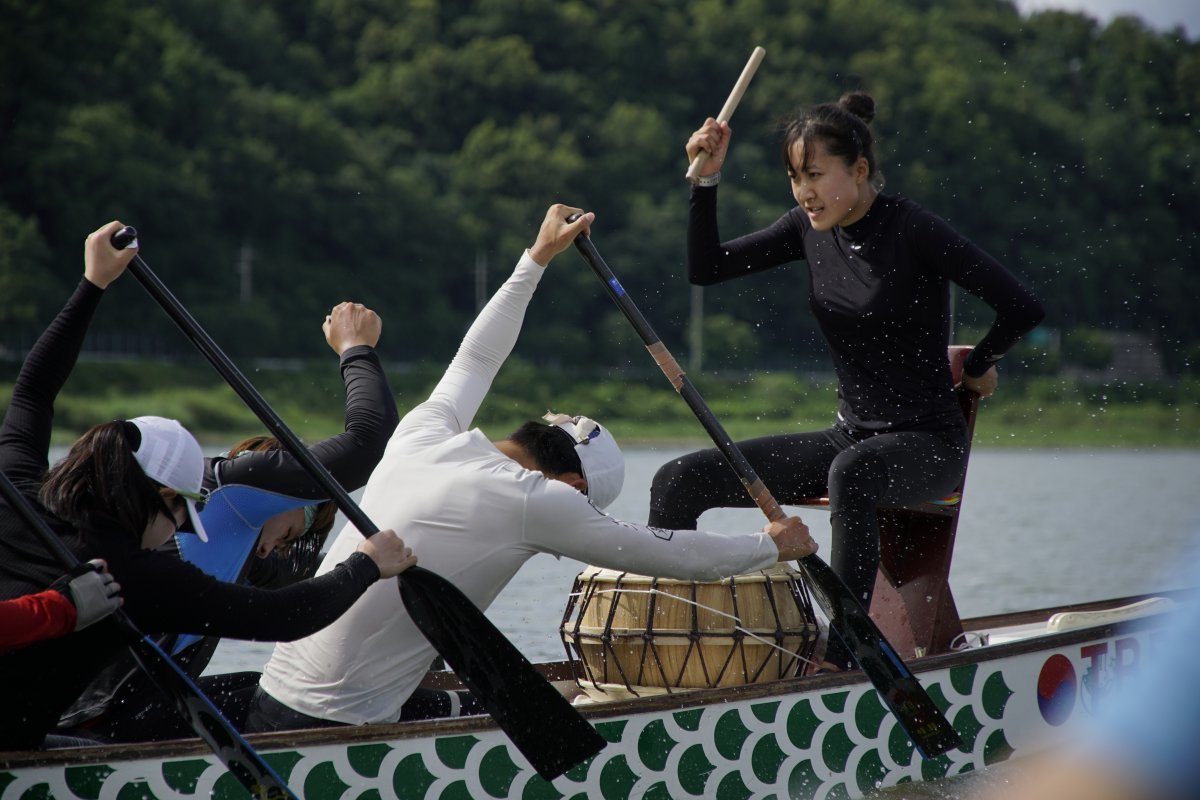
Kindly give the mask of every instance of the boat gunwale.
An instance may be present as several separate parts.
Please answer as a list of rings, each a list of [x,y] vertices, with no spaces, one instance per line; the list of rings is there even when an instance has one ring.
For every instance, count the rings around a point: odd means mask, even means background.
[[[634,714],[657,713],[723,702],[764,699],[867,683],[866,676],[860,671],[781,679],[757,684],[691,690],[578,706],[585,719],[597,721]],[[487,714],[471,717],[249,734],[245,740],[262,752],[320,746],[334,746],[473,734],[498,730],[496,723]],[[1086,640],[1111,636],[1116,631],[1154,625],[1163,616],[1161,612],[1124,620],[1117,620],[1056,633],[1039,634],[1008,642],[912,659],[907,662],[914,674],[931,672],[971,663],[983,663],[1067,646]],[[97,764],[117,761],[211,756],[211,751],[200,739],[182,739],[157,742],[126,743],[41,750],[0,752],[0,770],[63,765]],[[1178,598],[1195,594],[1192,588],[974,618],[963,621],[965,631],[989,630],[1048,620],[1053,614],[1068,611],[1109,610],[1154,597]],[[549,662],[536,665],[552,678],[570,677],[571,662]]]

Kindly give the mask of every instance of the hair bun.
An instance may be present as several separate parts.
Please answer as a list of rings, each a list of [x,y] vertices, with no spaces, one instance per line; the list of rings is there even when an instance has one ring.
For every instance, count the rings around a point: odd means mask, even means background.
[[[860,91],[851,91],[842,95],[838,102],[838,106],[868,124],[872,121],[875,115],[875,101],[868,93]]]

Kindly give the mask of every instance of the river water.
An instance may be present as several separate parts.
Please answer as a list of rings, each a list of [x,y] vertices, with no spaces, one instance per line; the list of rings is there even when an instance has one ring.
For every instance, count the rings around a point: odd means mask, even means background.
[[[1143,593],[1180,586],[1163,581],[1175,559],[1188,551],[1200,531],[1200,450],[1125,450],[977,449],[971,455],[950,582],[961,616],[968,617]],[[526,563],[488,611],[489,618],[533,661],[561,660],[565,654],[557,633],[568,592],[581,563],[539,555]],[[659,465],[686,450],[678,447],[626,449],[627,475],[623,494],[609,511],[618,518],[646,520],[650,479]],[[1006,766],[974,776],[924,785],[898,787],[880,793],[881,800],[964,800],[981,781],[1002,781]],[[261,669],[272,649],[269,644],[226,641],[217,649],[209,673]],[[701,518],[702,528],[725,532],[754,531],[765,522],[758,509],[716,509]],[[802,516],[827,556],[829,545],[828,513],[817,509],[790,509]]]

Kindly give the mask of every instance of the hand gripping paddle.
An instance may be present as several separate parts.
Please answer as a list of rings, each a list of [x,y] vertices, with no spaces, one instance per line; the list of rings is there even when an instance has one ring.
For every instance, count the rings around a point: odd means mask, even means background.
[[[280,777],[245,740],[183,670],[150,638],[142,634],[122,609],[117,609],[112,616],[127,640],[130,651],[139,665],[170,700],[177,711],[255,800],[298,800]],[[66,571],[72,571],[80,565],[79,559],[65,545],[5,474],[0,471],[0,491],[9,505],[39,537]]]

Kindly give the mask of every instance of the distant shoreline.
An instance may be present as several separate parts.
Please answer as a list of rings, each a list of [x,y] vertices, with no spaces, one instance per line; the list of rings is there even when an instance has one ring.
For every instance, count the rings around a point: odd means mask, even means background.
[[[1145,425],[1125,425],[1120,428],[1108,429],[1083,425],[1064,429],[1009,427],[987,421],[980,417],[971,447],[982,449],[1044,449],[1048,450],[1119,449],[1200,450],[1200,430],[1162,430],[1160,419],[1148,420]],[[692,421],[695,432],[688,432],[687,425],[671,424],[666,431],[662,424],[608,417],[604,421],[613,431],[624,448],[699,449],[714,446],[697,421]],[[730,436],[737,441],[768,435],[823,429],[823,424],[802,425],[790,420],[770,420],[748,421],[733,420],[723,423]],[[206,450],[223,448],[244,437],[262,432],[264,427],[251,420],[230,428],[215,429],[190,425],[186,415],[177,415],[179,419],[191,428]],[[310,414],[302,418],[292,418],[286,413],[278,412],[283,420],[306,442],[315,442],[341,432],[340,419],[334,417],[320,418]],[[524,420],[516,418],[510,422],[483,419],[471,426],[481,428],[492,440],[503,438]],[[55,428],[55,446],[69,445],[84,429]],[[144,413],[161,413],[153,405],[149,397],[140,407],[131,399],[131,406],[142,409],[117,416],[126,417]]]
[[[1010,379],[1003,375],[999,392],[981,403],[973,445],[980,448],[1200,448],[1200,381],[1188,377],[1171,384],[1093,385],[1057,376],[1038,376]],[[688,407],[658,375],[617,375],[598,369],[594,377],[541,369],[514,358],[502,369],[473,423],[493,439],[503,438],[524,421],[537,418],[548,409],[589,415],[608,426],[625,446],[697,448],[712,444]],[[157,361],[116,364],[79,363],[55,404],[54,444],[67,444],[95,423],[150,413],[179,419],[204,442],[221,447],[264,429],[256,417],[206,365],[173,365]],[[780,433],[820,430],[832,424],[837,392],[831,381],[779,371],[731,377],[703,374],[692,377],[717,418],[735,440]],[[333,358],[298,369],[254,369],[246,374],[277,414],[305,441],[318,441],[343,431],[345,389]],[[424,400],[442,372],[430,367],[387,376],[401,414]],[[0,403],[11,395],[13,369],[0,386]]]

